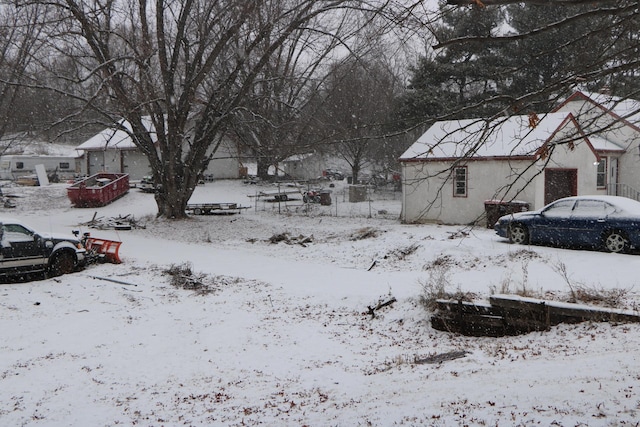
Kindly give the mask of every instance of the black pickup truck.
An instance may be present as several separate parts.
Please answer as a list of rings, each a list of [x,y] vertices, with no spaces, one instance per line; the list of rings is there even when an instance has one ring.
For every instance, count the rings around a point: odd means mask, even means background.
[[[85,263],[85,255],[86,251],[79,239],[71,235],[44,233],[38,232],[17,220],[0,218],[0,279],[9,277],[42,272],[50,276],[57,276],[73,272],[83,267]]]

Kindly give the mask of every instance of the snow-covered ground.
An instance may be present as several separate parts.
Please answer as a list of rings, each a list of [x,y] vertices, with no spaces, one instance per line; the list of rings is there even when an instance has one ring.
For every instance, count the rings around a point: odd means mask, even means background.
[[[491,293],[515,292],[563,300],[572,287],[600,294],[619,293],[621,308],[635,310],[640,302],[637,287],[640,256],[553,248],[511,246],[486,228],[399,224],[400,194],[375,194],[373,202],[351,203],[341,182],[332,191],[333,205],[304,208],[298,200],[284,204],[255,202],[255,193],[266,188],[226,180],[198,187],[192,201],[235,202],[248,207],[239,215],[201,216],[179,221],[156,219],[154,197],[134,189],[115,203],[99,209],[72,209],[63,184],[43,188],[5,187],[3,193],[15,195],[16,207],[0,214],[19,218],[43,231],[91,231],[92,235],[122,241],[120,265],[100,264],[61,278],[0,285],[0,426],[180,426],[387,426],[516,425],[605,426],[636,425],[640,417],[640,325],[597,323],[558,326],[549,331],[504,338],[471,338],[433,330],[421,298],[436,286],[474,294],[477,300],[486,300]],[[93,216],[101,220],[128,215],[147,227],[126,231],[86,229]],[[190,270],[200,289],[185,289],[172,285],[169,270]],[[467,356],[435,364],[417,362],[433,355],[465,350]],[[366,308],[393,297],[398,301],[369,316]]]

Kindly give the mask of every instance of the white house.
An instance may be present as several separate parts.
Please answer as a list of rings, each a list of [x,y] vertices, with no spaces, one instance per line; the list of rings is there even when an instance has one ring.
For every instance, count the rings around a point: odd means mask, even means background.
[[[326,161],[321,154],[310,152],[311,153],[292,155],[281,162],[280,167],[283,173],[288,176],[298,180],[312,180],[322,176],[323,171],[326,167]]]
[[[45,169],[48,174],[57,174],[59,178],[63,180],[72,178],[76,175],[81,173],[81,165],[79,156],[64,156],[42,155],[28,154],[16,154],[0,156],[0,179],[7,180],[12,180],[29,175],[36,175],[36,165],[44,165]]]
[[[605,94],[593,93],[578,91],[557,107],[554,111],[571,111],[579,120],[581,125],[586,132],[590,133],[589,139],[601,147],[599,151],[600,161],[598,168],[600,193],[605,186],[607,194],[626,196],[640,201],[640,102],[635,100],[625,100]]]
[[[84,153],[83,170],[90,175],[103,171],[119,173],[128,173],[131,180],[138,180],[151,173],[149,162],[145,155],[137,148],[128,132],[121,128],[132,129],[128,121],[122,120],[117,128],[107,128],[75,148]],[[204,174],[207,178],[214,179],[239,178],[240,168],[237,146],[230,140],[225,138],[216,151]],[[149,120],[148,127],[153,133],[153,125]]]
[[[565,196],[591,194],[616,194],[636,198],[640,187],[640,129],[621,114],[582,93],[570,98],[553,112],[548,114],[505,117],[491,122],[479,119],[437,122],[410,147],[400,158],[403,176],[402,221],[408,223],[435,222],[451,224],[468,224],[484,221],[486,201],[512,202],[516,201],[528,204],[531,209],[537,209],[552,201]]]
[[[14,180],[22,177],[36,174],[36,165],[43,165],[48,175],[56,173],[59,179],[64,180],[72,178],[76,175],[82,173],[80,157],[81,153],[75,150],[74,146],[53,143],[49,141],[38,139],[26,132],[4,135],[0,140],[0,180]]]

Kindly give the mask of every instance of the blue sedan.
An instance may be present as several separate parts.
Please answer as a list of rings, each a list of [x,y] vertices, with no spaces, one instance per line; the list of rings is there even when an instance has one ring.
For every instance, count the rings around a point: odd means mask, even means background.
[[[577,196],[557,200],[539,210],[511,214],[500,217],[494,227],[498,235],[516,244],[538,244],[568,247],[590,247],[617,253],[627,252],[632,248],[640,248],[640,202],[628,198],[616,196]]]

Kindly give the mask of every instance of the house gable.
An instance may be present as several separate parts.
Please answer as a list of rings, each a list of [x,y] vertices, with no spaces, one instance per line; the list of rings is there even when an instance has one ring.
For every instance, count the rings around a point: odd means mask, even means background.
[[[563,112],[544,115],[538,121],[529,116],[517,116],[492,122],[473,120],[437,123],[423,135],[400,158],[403,171],[403,222],[426,222],[433,221],[445,223],[468,224],[483,220],[485,200],[519,200],[528,202],[532,208],[544,202],[544,169],[583,171],[576,174],[576,186],[581,189],[595,187],[596,171],[594,167],[600,160],[598,153],[571,113]],[[460,167],[465,167],[465,197],[455,197],[455,181],[453,171]]]
[[[138,180],[151,173],[148,159],[135,144],[131,136],[132,128],[128,121],[122,119],[112,128],[108,128],[95,135],[76,148],[77,150],[85,152],[84,171],[89,174],[105,171],[124,173],[129,173],[131,180]],[[238,157],[238,150],[236,144],[228,138],[223,138],[217,146],[217,151],[213,153],[203,176],[210,179],[219,179],[238,178],[240,171],[240,163]],[[143,117],[143,122],[149,131],[153,140],[157,145],[157,139],[154,126],[149,117]]]
[[[506,160],[521,159],[535,159],[540,148],[558,129],[570,119],[570,113],[549,113],[534,121],[531,116],[514,116],[490,121],[479,119],[444,121],[438,122],[428,129],[400,158],[399,162],[459,160],[502,159]]]
[[[636,132],[640,132],[640,102],[635,100],[621,98],[599,93],[592,93],[581,91],[577,91],[551,111],[554,112],[570,111],[580,120],[580,115],[585,114],[589,115],[602,114],[609,116],[611,122],[616,122],[629,127],[633,128]],[[577,109],[574,105],[580,106]]]

